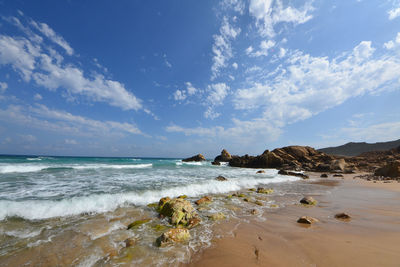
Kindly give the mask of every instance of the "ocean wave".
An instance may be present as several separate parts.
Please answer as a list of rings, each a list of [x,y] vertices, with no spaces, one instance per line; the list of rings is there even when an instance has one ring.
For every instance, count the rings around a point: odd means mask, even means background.
[[[0,200],[0,220],[10,217],[16,216],[31,220],[40,219],[45,219],[55,217],[71,216],[89,212],[99,213],[111,211],[121,206],[128,205],[145,205],[149,203],[156,202],[161,198],[167,196],[172,197],[176,197],[183,194],[193,197],[209,194],[217,194],[240,190],[246,188],[254,187],[260,184],[278,183],[298,180],[299,178],[295,177],[278,175],[274,177],[246,178],[231,179],[225,182],[220,182],[213,179],[201,183],[193,184],[177,187],[167,188],[163,190],[150,190],[139,193],[134,192],[115,194],[104,194],[70,198],[58,201],[42,200],[16,201]]]
[[[43,159],[41,158],[26,158],[26,160],[33,161],[39,161]]]
[[[206,162],[189,162],[177,161],[179,162],[174,163],[179,166],[186,165],[201,166],[206,165]]]
[[[43,171],[56,171],[70,169],[75,169],[79,170],[84,169],[126,169],[147,168],[152,167],[152,163],[148,164],[141,164],[119,165],[102,164],[80,165],[36,165],[20,164],[4,165],[0,166],[0,173],[25,173]]]

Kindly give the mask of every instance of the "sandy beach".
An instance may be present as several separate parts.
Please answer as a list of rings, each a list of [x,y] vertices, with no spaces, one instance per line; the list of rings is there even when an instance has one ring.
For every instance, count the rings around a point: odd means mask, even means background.
[[[319,203],[313,207],[305,207],[301,205],[293,205],[264,213],[266,221],[262,222],[250,219],[247,223],[242,223],[233,231],[233,235],[215,241],[211,247],[194,256],[189,266],[335,266],[399,266],[400,246],[398,242],[400,238],[400,183],[396,182],[387,183],[367,181],[352,178],[357,175],[351,174],[341,178],[318,179],[310,182],[331,187],[331,194],[313,196]],[[310,225],[304,225],[296,222],[298,218],[305,215],[313,217],[320,221]],[[334,215],[341,212],[345,212],[351,216],[350,220],[337,220]],[[236,226],[235,221],[225,224],[220,224],[221,229],[228,230]],[[311,178],[319,177],[319,174],[312,174]]]

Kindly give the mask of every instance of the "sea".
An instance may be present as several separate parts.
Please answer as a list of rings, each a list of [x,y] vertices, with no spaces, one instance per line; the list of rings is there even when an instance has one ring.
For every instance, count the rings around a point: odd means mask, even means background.
[[[5,156],[0,156],[0,266],[173,266],[189,262],[194,253],[210,246],[214,238],[230,234],[229,231],[217,232],[215,225],[225,221],[216,222],[206,219],[209,214],[222,212],[227,216],[226,220],[234,219],[241,223],[245,222],[250,210],[256,209],[260,220],[266,219],[262,215],[265,210],[278,208],[297,200],[299,196],[308,189],[296,177],[279,175],[276,169],[265,169],[263,173],[256,174],[258,169],[238,168],[230,167],[226,162],[219,166],[212,165],[211,161],[197,162],[184,162],[180,159],[162,158],[144,158],[128,157],[120,158],[33,156]],[[172,198],[185,194],[192,203],[204,195],[213,196],[213,203],[199,211],[203,223],[191,230],[191,239],[188,244],[179,244],[162,248],[155,247],[154,240],[170,227],[166,218],[158,218],[156,210],[147,204],[158,203],[160,198],[168,196]],[[247,189],[259,186],[271,187],[275,190],[271,197],[261,196]],[[257,199],[264,202],[262,207],[229,195],[236,192],[245,192],[248,199]],[[140,219],[151,219],[141,226],[127,231],[127,224]],[[131,247],[126,247],[124,240],[131,238],[136,244]],[[220,174],[229,180],[221,182],[215,179]]]

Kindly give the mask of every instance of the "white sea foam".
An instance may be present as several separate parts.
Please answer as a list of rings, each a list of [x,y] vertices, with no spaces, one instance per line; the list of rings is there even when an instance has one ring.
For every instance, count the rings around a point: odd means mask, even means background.
[[[28,164],[20,164],[4,165],[0,165],[0,173],[21,173],[36,172],[48,169],[48,170],[53,169],[60,168],[83,169],[127,169],[148,168],[153,167],[151,163],[147,164],[132,164],[122,165],[100,164],[74,165],[50,165]]]
[[[201,166],[206,165],[206,162],[187,162],[180,161],[176,162],[176,165],[180,166],[184,165],[188,165]]]
[[[61,201],[41,200],[18,201],[0,200],[0,221],[9,216],[17,216],[32,220],[75,215],[87,212],[104,212],[111,211],[122,205],[127,204],[143,205],[154,202],[157,202],[160,198],[165,196],[176,197],[183,194],[194,197],[206,194],[213,194],[224,193],[252,187],[262,184],[275,183],[298,180],[299,178],[295,177],[277,175],[273,178],[269,177],[260,177],[256,178],[250,177],[246,178],[230,179],[225,182],[220,182],[213,179],[183,186],[168,188],[164,190],[150,190],[139,193],[132,192],[116,194],[109,194],[93,195],[60,200]]]
[[[39,161],[43,159],[41,158],[27,158],[27,160],[32,161]]]

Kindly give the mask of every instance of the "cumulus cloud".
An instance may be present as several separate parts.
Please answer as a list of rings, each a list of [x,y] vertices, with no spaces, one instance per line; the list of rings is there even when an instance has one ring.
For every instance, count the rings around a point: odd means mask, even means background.
[[[40,94],[36,93],[34,96],[34,100],[42,100],[43,98]]]
[[[123,136],[128,134],[141,135],[145,135],[138,129],[136,125],[129,123],[124,123],[113,121],[103,121],[95,120],[81,116],[75,115],[65,111],[47,108],[47,106],[38,104],[34,106],[9,105],[6,109],[0,109],[0,120],[8,123],[22,125],[25,127],[30,127],[43,130],[44,129],[57,132],[63,134],[70,134],[78,136],[105,136],[116,135]]]
[[[392,20],[400,16],[400,7],[396,8],[395,8],[388,11],[389,19],[390,20]]]
[[[174,99],[174,100],[178,101],[182,101],[186,99],[188,96],[192,96],[196,94],[199,90],[194,87],[191,82],[187,82],[185,83],[186,89],[176,90],[173,95]]]
[[[227,17],[224,17],[220,29],[220,35],[214,35],[214,43],[212,47],[212,51],[214,55],[212,59],[213,63],[211,67],[212,74],[211,79],[213,80],[219,76],[221,69],[227,66],[228,62],[233,56],[231,41],[233,40],[240,34],[241,30],[240,28],[235,28],[232,26],[230,24]]]
[[[137,110],[144,109],[140,99],[126,89],[124,84],[120,82],[108,79],[103,75],[94,71],[90,76],[86,75],[82,69],[70,63],[65,63],[63,56],[53,49],[42,42],[38,42],[37,38],[34,38],[32,34],[26,34],[32,31],[24,30],[25,36],[12,36],[0,35],[0,65],[10,65],[17,72],[18,72],[24,81],[28,82],[32,80],[38,85],[42,86],[50,90],[62,89],[73,95],[81,95],[94,102],[105,102],[112,106],[118,107],[124,110]],[[46,37],[57,44],[65,50],[68,55],[73,55],[73,50],[66,41],[46,24],[36,22],[31,20],[30,24]],[[12,21],[18,21],[17,25],[22,25],[18,28],[29,29],[24,25],[16,18]]]
[[[214,119],[220,116],[220,113],[215,112],[214,108],[217,106],[222,105],[224,100],[228,94],[230,88],[227,84],[223,83],[216,83],[218,84],[213,84],[209,85],[207,89],[208,95],[206,99],[206,103],[204,104],[208,105],[208,106],[204,114],[204,118]]]
[[[8,84],[4,82],[0,82],[0,93],[4,93],[7,88],[8,88]]]
[[[268,54],[268,50],[275,46],[276,43],[272,40],[267,40],[269,41],[262,40],[259,46],[259,50],[252,53],[251,51],[253,50],[252,48],[250,52],[246,51],[246,53],[253,57],[267,56]]]

